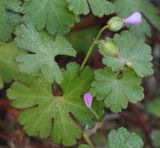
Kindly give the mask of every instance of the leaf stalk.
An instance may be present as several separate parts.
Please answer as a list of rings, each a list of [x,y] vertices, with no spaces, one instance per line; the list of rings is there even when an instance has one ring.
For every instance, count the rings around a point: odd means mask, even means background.
[[[92,142],[85,131],[83,131],[83,137],[87,143],[90,147],[91,148],[95,148],[94,144]]]

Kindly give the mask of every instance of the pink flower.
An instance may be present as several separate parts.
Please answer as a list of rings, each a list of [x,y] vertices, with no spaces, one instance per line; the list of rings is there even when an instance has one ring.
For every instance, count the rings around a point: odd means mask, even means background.
[[[123,22],[127,24],[131,24],[135,26],[137,26],[141,24],[142,22],[142,17],[140,12],[134,12],[132,15],[127,18],[123,19]]]
[[[93,97],[91,93],[88,92],[84,94],[84,101],[86,106],[91,109],[92,101],[93,101]]]

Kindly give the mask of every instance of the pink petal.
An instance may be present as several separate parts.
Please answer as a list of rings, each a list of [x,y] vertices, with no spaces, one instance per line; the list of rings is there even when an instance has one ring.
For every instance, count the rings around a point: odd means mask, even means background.
[[[88,92],[84,94],[84,99],[85,105],[89,108],[91,108],[93,97],[91,93]]]
[[[123,22],[127,24],[131,24],[137,26],[141,24],[142,22],[142,17],[140,12],[134,12],[132,15],[127,18],[123,19]]]

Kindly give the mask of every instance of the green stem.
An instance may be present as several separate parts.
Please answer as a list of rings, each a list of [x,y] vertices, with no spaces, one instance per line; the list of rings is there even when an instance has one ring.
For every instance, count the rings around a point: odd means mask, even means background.
[[[104,26],[99,32],[96,38],[92,44],[91,45],[86,56],[81,65],[80,70],[84,70],[83,69],[89,58],[92,52],[100,37],[103,31],[108,28],[108,26]],[[88,136],[85,132],[84,130],[83,132],[83,137],[87,143],[91,148],[95,148],[94,144],[92,142]],[[92,108],[91,110],[95,115],[98,119],[98,116]]]
[[[95,111],[93,110],[95,109],[90,108],[91,112],[94,114],[98,121],[99,117]]]
[[[87,143],[90,147],[91,148],[95,148],[95,147],[92,142],[84,130],[83,132],[83,137]]]
[[[96,38],[91,45],[86,56],[81,65],[80,70],[84,70],[83,69],[87,62],[92,52],[100,37],[103,31],[108,28],[108,26],[104,26],[99,32]]]

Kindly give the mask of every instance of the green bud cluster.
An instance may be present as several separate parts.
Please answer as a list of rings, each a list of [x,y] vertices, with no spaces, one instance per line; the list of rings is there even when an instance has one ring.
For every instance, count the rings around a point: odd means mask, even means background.
[[[108,22],[107,26],[108,24],[108,29],[114,32],[117,32],[118,31],[123,27],[124,23],[121,18],[117,17],[112,17]]]
[[[109,39],[110,40],[100,40],[99,42],[99,46],[101,46],[101,47],[104,51],[107,56],[109,56],[113,57],[118,55],[119,51],[119,49],[113,41]]]

